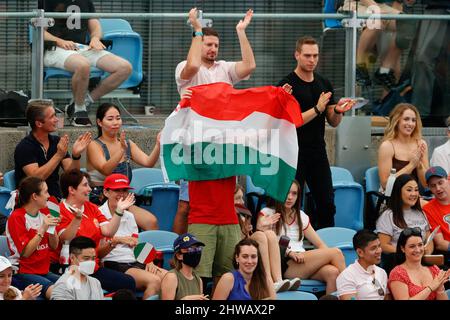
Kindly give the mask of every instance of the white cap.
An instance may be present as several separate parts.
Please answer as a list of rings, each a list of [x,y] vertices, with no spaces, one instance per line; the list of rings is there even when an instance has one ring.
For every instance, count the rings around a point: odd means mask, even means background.
[[[11,263],[6,257],[0,256],[0,272],[1,272],[8,268],[12,267],[12,264]]]

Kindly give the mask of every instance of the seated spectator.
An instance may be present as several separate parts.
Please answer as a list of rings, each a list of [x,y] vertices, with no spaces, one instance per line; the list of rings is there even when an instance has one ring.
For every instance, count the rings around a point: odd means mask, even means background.
[[[383,140],[378,150],[378,164],[380,183],[383,190],[386,188],[386,184],[392,167],[396,169],[396,177],[405,174],[412,174],[422,187],[426,187],[425,172],[429,168],[428,159],[428,148],[426,143],[422,138],[421,134],[422,130],[422,124],[421,119],[416,107],[410,104],[404,103],[399,103],[391,112],[389,116],[389,122],[385,129]]]
[[[251,221],[252,216],[249,210],[245,210],[243,196],[243,188],[238,183],[235,190],[234,199],[242,234],[242,239],[249,238],[253,239],[258,243],[261,256],[261,260],[264,266],[268,280],[274,283],[274,288],[275,292],[281,292],[289,290],[296,290],[300,285],[300,278],[288,279],[283,280],[281,273],[281,265],[280,248],[277,235],[271,230],[259,231],[253,232]],[[239,208],[243,208],[244,210],[240,210]]]
[[[51,297],[51,300],[103,300],[103,291],[100,282],[96,279],[90,276],[94,273],[96,257],[96,243],[91,239],[86,237],[80,236],[71,240],[69,249],[70,257],[70,267],[66,270],[65,274],[61,276],[55,284]]]
[[[295,179],[289,191],[285,203],[276,202],[273,208],[266,208],[262,209],[258,217],[257,226],[257,230],[268,230],[274,228],[278,236],[284,235],[290,238],[290,243],[286,252],[286,256],[282,263],[282,273],[285,278],[315,279],[326,282],[326,293],[329,294],[336,291],[336,278],[345,268],[345,260],[341,251],[337,248],[328,248],[324,242],[319,237],[309,222],[309,218],[304,212],[300,210],[300,185]],[[314,245],[316,249],[306,251],[303,245],[303,240],[305,237]]]
[[[378,46],[380,37],[387,32],[394,33],[385,40],[389,43],[385,45],[386,50],[381,57],[380,67],[375,73],[374,77],[376,82],[383,85],[386,89],[390,89],[395,86],[400,75],[400,64],[401,50],[397,45],[396,41],[397,21],[393,20],[369,19],[362,32],[358,43],[357,54],[357,80],[359,84],[366,86],[371,84],[368,68],[371,54],[376,51],[380,53],[382,46]],[[403,10],[401,1],[389,1],[389,5],[386,1],[362,0],[345,0],[341,9],[351,11],[356,10],[360,15],[381,14],[400,14]],[[373,25],[376,23],[380,25]]]
[[[55,197],[59,200],[62,198],[59,183],[59,173],[60,167],[66,171],[75,168],[79,169],[81,154],[84,152],[91,140],[91,133],[87,132],[79,136],[72,146],[72,156],[68,154],[69,144],[69,138],[66,134],[61,137],[50,134],[57,130],[58,119],[53,104],[53,100],[37,99],[29,101],[26,111],[26,117],[31,129],[31,133],[19,142],[15,149],[14,154],[15,176],[16,186],[25,176],[36,176],[46,181],[50,195]]]
[[[32,284],[26,287],[23,292],[17,288],[11,285],[12,281],[13,272],[12,271],[12,265],[8,259],[0,255],[0,300],[34,300],[41,294],[42,286],[41,284]]]
[[[116,291],[112,297],[112,300],[137,300],[135,293],[130,290],[126,289],[120,289]]]
[[[387,288],[387,282],[388,278],[385,270],[377,266],[381,260],[381,247],[380,242],[377,236],[374,232],[367,230],[360,230],[353,236],[353,246],[359,258],[344,270],[337,278],[336,282],[338,295],[340,300],[383,300],[390,299],[390,294]]]
[[[426,267],[422,265],[422,260],[424,253],[424,246],[421,229],[417,228],[406,228],[401,233],[397,243],[396,260],[397,266],[390,272],[388,284],[394,300],[449,300],[445,291],[444,284],[449,281],[450,270],[445,271],[441,270],[435,265]]]
[[[434,198],[426,204],[423,208],[432,230],[440,226],[440,231],[434,236],[434,244],[437,250],[446,254],[448,259],[450,252],[450,230],[449,226],[450,220],[450,181],[446,172],[442,167],[436,166],[438,167],[432,167],[426,171],[426,179],[430,190],[433,194]]]
[[[145,292],[143,298],[144,300],[160,291],[161,281],[168,271],[156,266],[151,262],[146,265],[135,260],[134,249],[138,242],[138,227],[132,213],[127,208],[123,208],[123,216],[121,219],[119,228],[115,234],[110,240],[110,247],[105,252],[106,256],[102,260],[105,267],[127,274],[133,277],[136,283],[136,288]],[[131,189],[128,178],[121,174],[112,174],[105,179],[103,192],[107,200],[99,209],[108,221],[112,219],[112,214],[117,210],[122,210],[118,206],[119,201],[124,201],[130,195],[129,190]]]
[[[102,288],[108,291],[115,291],[122,288],[130,289],[135,292],[136,286],[135,280],[131,276],[99,265],[99,261],[107,255],[111,250],[111,242],[106,241],[104,237],[112,238],[118,230],[124,210],[134,203],[134,195],[130,193],[126,198],[118,201],[116,210],[112,218],[108,221],[95,204],[89,202],[89,193],[91,189],[88,182],[88,174],[74,168],[73,170],[63,173],[60,180],[62,193],[65,199],[60,204],[61,223],[57,228],[58,233],[62,242],[68,243],[78,236],[82,236],[90,238],[95,242],[97,252],[95,270],[92,276],[100,281]]]
[[[236,245],[235,250],[233,264],[235,270],[224,274],[220,279],[215,289],[213,296],[213,300],[253,300],[276,299],[276,294],[273,288],[273,282],[267,278],[261,259],[261,255],[258,248],[258,243],[252,239],[247,238],[242,240]]]
[[[54,283],[58,280],[59,276],[49,271],[50,269],[50,250],[54,250],[58,247],[59,239],[57,232],[49,233],[49,227],[56,226],[60,223],[60,218],[50,215],[47,208],[47,201],[50,197],[47,185],[44,180],[36,177],[28,177],[23,179],[18,188],[19,196],[18,206],[11,214],[7,222],[6,233],[10,250],[12,254],[9,258],[13,266],[18,267],[18,273],[14,275],[15,279],[22,285],[22,290],[31,284],[42,284],[42,289],[41,294],[42,298],[50,298]]]
[[[98,131],[98,136],[94,140],[87,148],[87,168],[91,178],[91,186],[93,186],[93,193],[100,198],[98,204],[102,204],[102,190],[105,178],[113,173],[118,173],[127,176],[130,181],[132,180],[132,173],[131,160],[139,165],[145,167],[153,167],[158,160],[160,149],[159,134],[158,134],[156,143],[151,153],[148,155],[141,150],[137,144],[126,138],[125,133],[122,129],[122,122],[120,110],[116,105],[109,103],[103,103],[97,110],[96,118]],[[149,230],[158,229],[157,218],[152,214],[146,210],[134,205],[128,210],[132,212],[139,227],[145,230]]]
[[[443,168],[449,175],[450,171],[450,116],[446,119],[447,133],[448,138],[447,142],[442,145],[435,148],[432,154],[432,156],[430,162],[431,166],[439,166]]]
[[[73,126],[92,126],[87,111],[87,106],[118,87],[124,81],[128,78],[132,71],[132,66],[128,61],[105,50],[105,45],[101,42],[102,32],[101,24],[97,18],[80,19],[79,24],[76,28],[70,23],[70,19],[55,19],[55,26],[44,30],[44,40],[56,41],[56,49],[44,51],[44,66],[58,68],[73,72],[72,81],[72,88],[73,98],[71,103],[66,106],[66,113]],[[95,12],[95,8],[91,0],[78,0],[74,1],[58,0],[44,1],[41,7],[47,12],[77,12],[88,13]],[[95,67],[104,71],[108,74],[92,91],[88,93],[90,67]]]
[[[178,236],[174,242],[174,257],[173,259],[175,268],[168,272],[163,279],[161,287],[161,300],[209,300],[208,296],[203,294],[203,285],[202,280],[193,269],[199,265],[204,244],[198,240],[195,236],[189,233],[185,233]]]
[[[404,228],[418,227],[422,233],[422,237],[427,238],[430,233],[430,227],[427,219],[421,208],[418,185],[414,177],[408,174],[404,174],[397,177],[393,187],[391,196],[388,202],[388,209],[381,214],[376,223],[376,231],[380,240],[383,253],[382,258],[382,266],[388,273],[392,268],[394,255],[399,237]],[[434,248],[432,242],[425,248],[426,254],[431,254]]]

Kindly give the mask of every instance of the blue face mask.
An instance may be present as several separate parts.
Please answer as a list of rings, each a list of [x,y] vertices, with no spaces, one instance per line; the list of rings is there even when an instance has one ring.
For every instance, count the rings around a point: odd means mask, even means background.
[[[188,250],[190,251],[183,253],[183,263],[193,268],[197,267],[200,262],[202,249],[201,247],[193,247]]]

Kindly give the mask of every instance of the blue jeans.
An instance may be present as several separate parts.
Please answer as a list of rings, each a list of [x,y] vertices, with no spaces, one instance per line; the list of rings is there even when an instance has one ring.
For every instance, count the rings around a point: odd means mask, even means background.
[[[59,278],[59,276],[53,273],[49,272],[49,273],[44,275],[30,274],[15,274],[14,277],[17,282],[15,282],[20,290],[24,290],[28,285],[33,284],[40,283],[43,287],[40,296],[45,299],[46,297],[46,293],[49,287],[53,285]]]

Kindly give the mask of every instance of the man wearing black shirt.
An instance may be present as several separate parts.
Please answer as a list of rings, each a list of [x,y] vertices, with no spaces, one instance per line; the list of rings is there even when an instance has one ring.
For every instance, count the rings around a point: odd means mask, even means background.
[[[65,19],[55,19],[55,25],[44,32],[44,40],[56,41],[56,50],[46,50],[44,57],[44,66],[53,67],[67,70],[73,72],[72,81],[73,102],[66,106],[66,112],[73,126],[91,126],[87,111],[87,105],[95,101],[116,88],[131,75],[132,67],[129,62],[105,50],[105,46],[101,43],[102,32],[100,23],[98,19],[81,19],[75,15],[79,13],[89,13],[96,12],[91,0],[45,0],[39,4],[46,12],[67,12],[73,15]],[[89,76],[91,65],[110,73],[92,92],[88,93]]]
[[[334,226],[334,215],[336,211],[334,203],[334,193],[332,185],[331,172],[326,152],[324,139],[325,127],[325,118],[332,127],[338,126],[342,118],[343,113],[351,108],[354,103],[349,99],[342,99],[335,105],[332,85],[327,79],[314,72],[318,62],[319,50],[317,42],[312,37],[304,37],[297,40],[295,55],[297,62],[296,69],[282,80],[279,85],[292,91],[292,95],[296,98],[300,105],[304,122],[303,126],[297,128],[297,133],[299,148],[298,162],[296,178],[303,187],[305,180],[311,192],[316,206],[317,213],[309,212],[314,228],[321,228]]]
[[[20,141],[14,152],[15,174],[16,186],[25,176],[36,176],[45,179],[48,187],[49,194],[60,200],[62,196],[59,184],[59,170],[61,167],[65,170],[80,168],[80,161],[81,155],[86,149],[91,140],[91,133],[87,132],[79,136],[73,145],[72,150],[72,157],[68,154],[69,140],[67,134],[61,137],[49,134],[56,131],[58,119],[56,116],[52,100],[37,100],[30,100],[26,112],[26,116],[32,130],[30,134]]]

